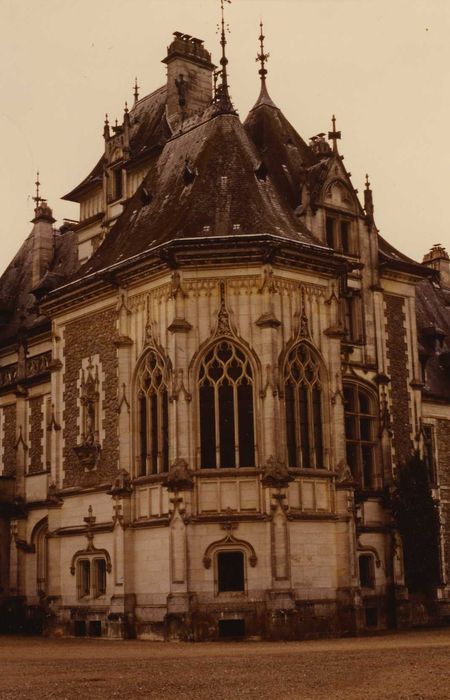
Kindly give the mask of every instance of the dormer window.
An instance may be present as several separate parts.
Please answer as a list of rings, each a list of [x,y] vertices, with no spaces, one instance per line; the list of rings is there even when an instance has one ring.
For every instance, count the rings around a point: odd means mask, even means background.
[[[122,168],[117,168],[112,171],[113,179],[113,199],[114,201],[121,198],[123,193],[122,178]]]
[[[335,250],[345,254],[354,255],[356,254],[356,247],[353,238],[352,223],[349,219],[343,218],[341,215],[337,214],[332,216],[326,216],[325,229],[325,236],[327,245]]]

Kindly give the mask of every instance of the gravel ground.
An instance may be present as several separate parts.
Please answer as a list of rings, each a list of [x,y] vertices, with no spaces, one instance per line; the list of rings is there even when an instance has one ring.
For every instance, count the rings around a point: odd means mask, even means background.
[[[37,700],[52,698],[60,700],[119,698],[126,700],[134,698],[208,700],[285,698],[307,700],[379,700],[450,700],[450,628],[431,631],[419,631],[354,639],[281,643],[258,642],[186,644],[125,641],[0,637],[0,700]]]

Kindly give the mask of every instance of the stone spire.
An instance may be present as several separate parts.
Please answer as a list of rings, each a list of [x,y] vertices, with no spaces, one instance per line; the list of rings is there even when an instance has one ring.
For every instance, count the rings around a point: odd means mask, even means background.
[[[54,239],[53,223],[55,222],[52,212],[45,199],[41,197],[39,189],[40,187],[39,172],[38,170],[36,182],[36,193],[33,199],[36,204],[34,211],[35,215],[32,221],[34,225],[32,230],[33,244],[32,283],[32,288],[36,287],[48,269],[53,257]]]

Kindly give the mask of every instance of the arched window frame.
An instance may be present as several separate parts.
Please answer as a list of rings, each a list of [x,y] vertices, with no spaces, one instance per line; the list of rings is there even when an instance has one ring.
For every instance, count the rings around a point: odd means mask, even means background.
[[[223,469],[229,468],[233,469],[246,467],[240,464],[240,460],[235,458],[235,466],[231,467],[222,466],[220,462],[220,437],[218,441],[218,426],[217,411],[215,415],[215,467],[204,467],[202,463],[202,444],[201,427],[202,415],[200,393],[201,381],[200,372],[208,355],[222,343],[228,343],[234,347],[236,351],[244,356],[252,375],[253,446],[254,463],[248,467],[258,467],[258,437],[260,432],[259,419],[257,408],[257,401],[260,372],[260,366],[252,350],[234,337],[220,335],[200,349],[190,366],[190,372],[196,391],[196,465],[198,469],[204,468]],[[235,442],[235,454],[240,446]],[[236,411],[235,412],[234,430],[236,431]],[[215,405],[217,409],[217,399]]]
[[[329,468],[329,419],[330,411],[328,401],[328,381],[326,368],[322,358],[316,348],[308,340],[302,339],[287,347],[282,357],[281,364],[281,390],[280,395],[283,400],[282,421],[285,445],[286,461],[289,468],[310,469],[316,469]],[[302,402],[299,393],[290,398],[286,380],[289,369],[290,359],[293,354],[300,352],[303,347],[315,363],[316,376],[313,382],[306,382],[307,393]],[[320,393],[320,404],[317,412],[316,403],[313,393],[315,385]],[[300,404],[307,402],[308,412],[304,421]],[[294,402],[293,411],[289,410],[289,401]],[[308,441],[301,439],[307,435]]]
[[[136,476],[147,476],[167,473],[169,467],[170,399],[170,381],[171,369],[169,360],[156,347],[150,346],[145,349],[136,366],[134,381],[134,423],[135,427],[134,458]],[[151,376],[151,383],[145,390],[145,379],[144,375]],[[160,373],[161,379],[158,385],[156,379],[156,369]],[[151,367],[151,360],[155,360],[155,367]],[[156,449],[153,450],[156,436]]]
[[[344,410],[346,454],[346,460],[354,478],[361,489],[368,490],[378,489],[381,485],[381,476],[379,468],[379,448],[378,444],[379,414],[377,397],[372,388],[361,382],[345,381],[343,385],[344,397]],[[360,396],[364,396],[370,409],[369,411],[361,410]],[[370,475],[367,459],[370,454]],[[354,410],[349,410],[349,400],[351,391],[351,402],[350,407]],[[367,434],[367,425],[369,430]]]
[[[35,525],[32,532],[31,541],[34,546],[34,550],[36,555],[36,591],[39,596],[47,594],[48,578],[48,518],[46,516]]]

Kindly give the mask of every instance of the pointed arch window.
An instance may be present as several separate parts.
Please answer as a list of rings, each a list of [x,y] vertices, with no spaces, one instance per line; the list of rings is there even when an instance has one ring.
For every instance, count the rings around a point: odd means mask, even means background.
[[[229,467],[246,467],[255,465],[254,411],[254,398],[253,393],[254,383],[251,365],[245,354],[229,340],[222,340],[209,350],[203,359],[199,372],[200,438],[200,459],[202,468]]]
[[[154,474],[168,471],[169,458],[168,441],[168,430],[169,426],[168,403],[167,369],[164,361],[156,350],[149,350],[145,356],[139,370],[137,381],[138,427],[139,442],[138,449],[138,472],[139,476]]]
[[[302,343],[295,346],[290,352],[285,363],[284,378],[286,429],[287,450],[289,467],[298,468],[322,468],[324,464],[324,459],[322,417],[322,384],[320,374],[320,363],[313,351],[308,345]]]
[[[375,462],[377,411],[375,399],[370,392],[356,384],[347,383],[344,387],[344,401],[346,450],[347,462],[355,479],[361,488],[368,489],[375,488]]]

